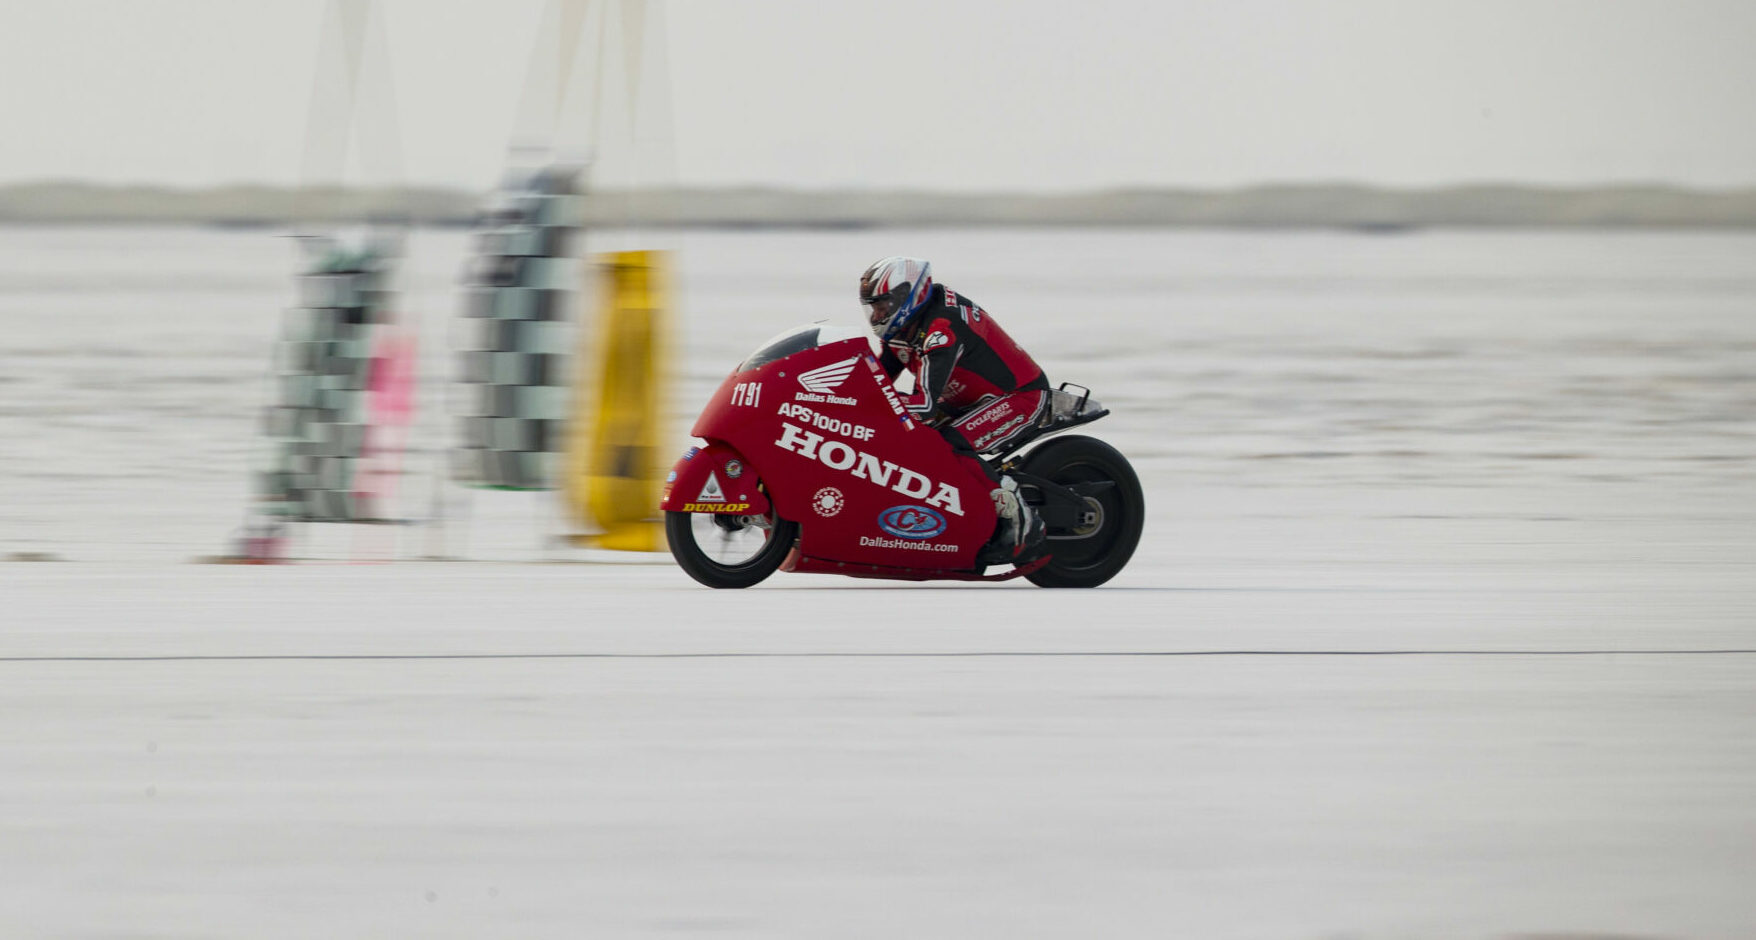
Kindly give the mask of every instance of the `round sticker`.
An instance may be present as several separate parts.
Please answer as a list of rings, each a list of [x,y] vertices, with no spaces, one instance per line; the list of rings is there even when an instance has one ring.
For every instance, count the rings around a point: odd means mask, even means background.
[[[819,515],[825,517],[832,517],[838,514],[846,504],[842,493],[839,489],[832,487],[824,487],[815,494],[812,502],[814,511]]]

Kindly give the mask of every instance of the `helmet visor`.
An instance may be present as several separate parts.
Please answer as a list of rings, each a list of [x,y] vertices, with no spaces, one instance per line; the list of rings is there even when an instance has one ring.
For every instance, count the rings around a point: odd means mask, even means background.
[[[862,303],[870,325],[874,328],[879,328],[887,322],[896,309],[896,302],[893,297],[887,295],[868,299],[862,298]]]
[[[881,292],[874,289],[880,285],[873,284],[873,273],[869,270],[861,281],[859,299],[864,309],[869,323],[874,330],[880,329],[890,320],[902,298],[906,293],[906,284]]]

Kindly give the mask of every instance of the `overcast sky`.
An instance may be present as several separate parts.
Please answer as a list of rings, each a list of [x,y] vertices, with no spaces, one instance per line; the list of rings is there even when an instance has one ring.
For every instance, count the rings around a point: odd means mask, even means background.
[[[599,126],[606,165],[646,182],[1056,191],[1122,186],[1224,186],[1276,181],[1343,180],[1405,185],[1491,180],[1566,183],[1661,181],[1700,185],[1756,185],[1756,1],[1402,2],[1229,0],[1165,2],[671,0],[664,6],[662,59],[649,52],[640,106],[644,152],[625,147],[627,116],[607,111]],[[368,132],[361,157],[341,160],[337,82],[322,85],[315,138],[307,130],[319,60],[324,60],[325,0],[198,0],[11,2],[0,3],[0,183],[53,177],[195,185],[238,181],[297,182],[314,173],[482,188],[495,180],[517,126],[530,126],[532,59],[546,10],[540,0],[386,0],[377,6],[361,111],[380,130],[394,117],[396,142]],[[562,135],[583,141],[597,51],[591,20]]]

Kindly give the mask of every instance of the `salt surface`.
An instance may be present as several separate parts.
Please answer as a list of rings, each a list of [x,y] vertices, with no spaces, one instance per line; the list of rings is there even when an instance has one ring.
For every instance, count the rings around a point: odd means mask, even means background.
[[[1089,383],[1117,414],[1092,428],[1137,460],[1153,511],[1135,564],[1098,592],[1048,592],[1021,584],[932,587],[781,575],[748,592],[707,592],[668,564],[589,565],[542,540],[559,527],[542,498],[482,493],[446,528],[319,529],[305,547],[326,563],[266,569],[186,565],[219,549],[239,517],[270,339],[291,293],[292,248],[254,233],[0,229],[0,552],[52,551],[70,562],[0,566],[0,923],[19,936],[911,936],[1489,937],[1517,933],[1746,937],[1756,921],[1756,508],[1756,238],[1719,235],[1413,235],[977,232],[688,235],[681,295],[687,325],[677,432],[732,361],[787,322],[852,314],[850,272],[897,248],[929,254],[945,279],[992,309],[1061,378]],[[409,305],[427,320],[426,364],[441,375],[462,235],[421,233],[412,243]],[[421,554],[433,545],[479,561],[348,564],[352,556]],[[428,386],[422,429],[442,442],[441,386]],[[414,477],[404,514],[425,514],[431,481]]]

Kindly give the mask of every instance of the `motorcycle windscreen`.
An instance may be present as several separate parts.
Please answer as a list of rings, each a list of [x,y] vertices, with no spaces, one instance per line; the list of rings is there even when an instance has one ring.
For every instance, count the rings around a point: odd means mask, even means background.
[[[794,354],[834,343],[865,337],[865,333],[838,324],[814,323],[789,329],[767,340],[739,365],[737,371],[742,372],[757,368]]]

